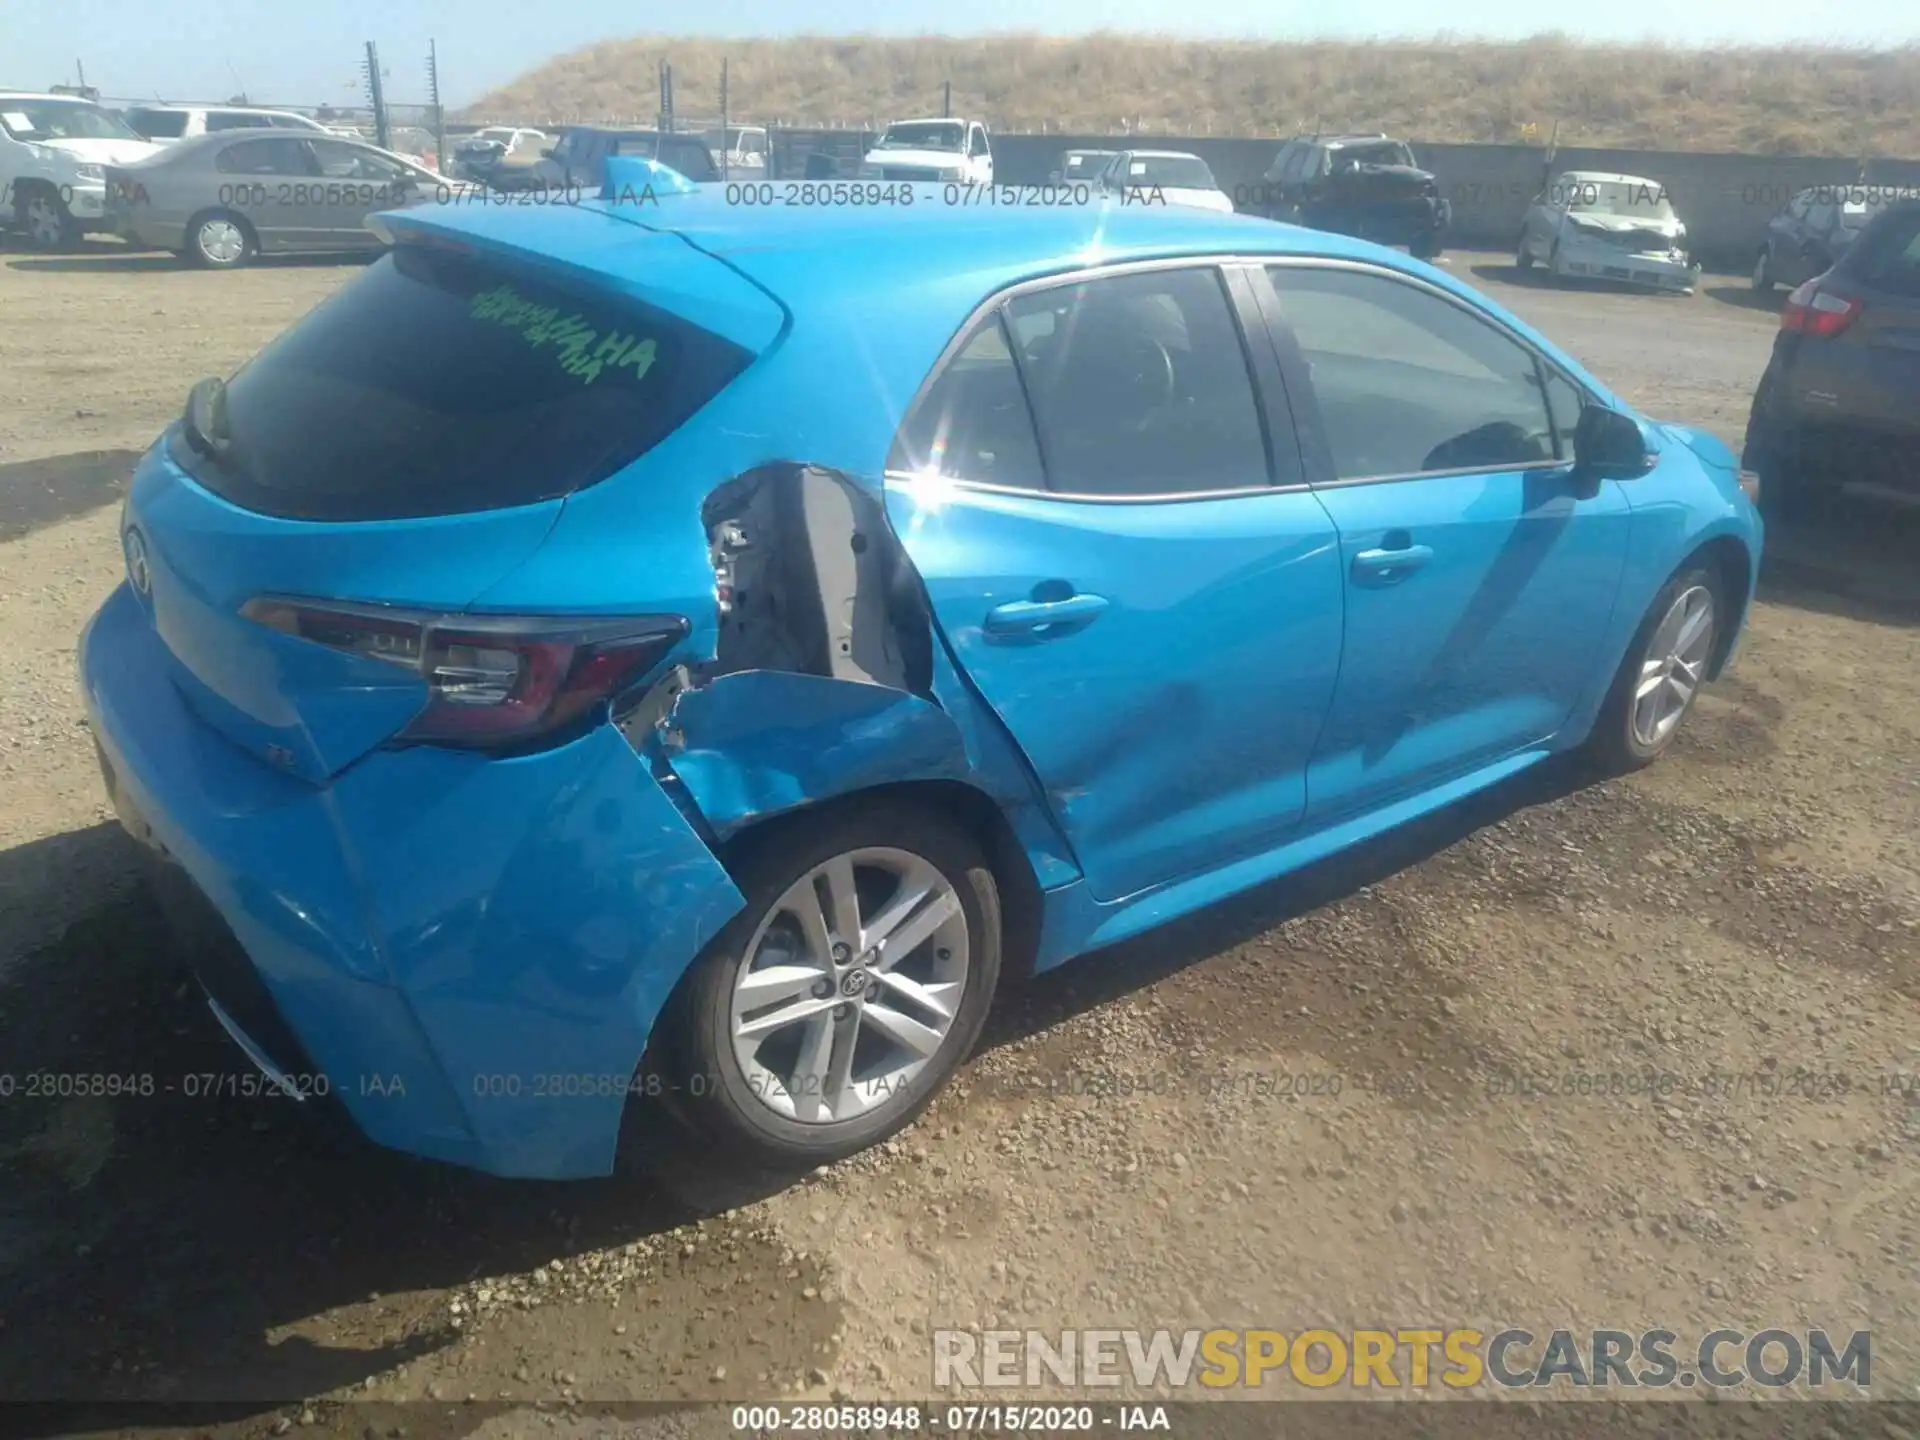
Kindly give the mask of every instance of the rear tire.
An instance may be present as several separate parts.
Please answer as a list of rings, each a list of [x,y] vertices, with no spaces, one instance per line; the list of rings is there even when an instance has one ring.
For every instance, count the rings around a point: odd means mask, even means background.
[[[187,254],[192,264],[200,268],[226,270],[242,268],[258,254],[257,240],[251,227],[244,219],[230,212],[218,211],[196,216],[187,228]]]
[[[1751,288],[1757,293],[1765,294],[1771,292],[1775,287],[1775,281],[1770,268],[1770,247],[1764,245],[1759,251],[1750,280]]]
[[[765,836],[750,836],[732,867],[747,905],[706,948],[663,1016],[662,1057],[686,1118],[706,1142],[746,1167],[783,1172],[826,1164],[875,1144],[912,1122],[970,1052],[985,1021],[1001,965],[1001,916],[995,877],[970,834],[931,811],[888,799],[770,826]],[[907,948],[886,952],[888,934]]]
[[[1515,259],[1516,269],[1523,272],[1531,270],[1535,261],[1523,235],[1516,246]]]
[[[1428,232],[1414,238],[1409,247],[1411,257],[1424,261],[1431,262],[1441,254],[1442,246],[1438,232]]]
[[[1726,609],[1720,578],[1705,566],[1692,565],[1673,576],[1657,595],[1638,628],[1585,745],[1585,756],[1601,774],[1624,774],[1649,765],[1667,751],[1692,708],[1719,645]]]

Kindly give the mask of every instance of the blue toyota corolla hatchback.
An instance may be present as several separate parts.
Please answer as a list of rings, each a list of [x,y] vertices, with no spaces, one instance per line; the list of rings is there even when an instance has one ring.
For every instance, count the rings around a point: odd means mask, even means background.
[[[1655,759],[1732,647],[1754,585],[1762,529],[1723,444],[1638,415],[1537,332],[1437,269],[1369,244],[1254,219],[1138,203],[1032,209],[952,207],[936,186],[882,208],[743,210],[712,191],[547,208],[414,210],[385,216],[393,249],[223,382],[207,381],[138,466],[122,523],[128,574],[82,637],[79,664],[108,789],[127,828],[146,841],[216,1016],[288,1094],[335,1097],[377,1142],[508,1176],[604,1174],[635,1095],[662,1093],[715,1143],[756,1162],[821,1162],[904,1125],[967,1054],[1001,975],[1044,969],[1281,874],[1575,747],[1621,769]]]

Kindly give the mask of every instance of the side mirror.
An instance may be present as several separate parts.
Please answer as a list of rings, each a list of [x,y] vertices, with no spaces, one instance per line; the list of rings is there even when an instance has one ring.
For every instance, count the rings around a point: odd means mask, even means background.
[[[556,157],[556,147],[549,146],[541,148],[539,152],[542,158],[552,159]]]
[[[230,444],[226,421],[226,383],[218,377],[209,377],[196,382],[190,390],[183,416],[186,439],[194,448],[211,457],[218,457]]]
[[[1652,456],[1640,424],[1630,416],[1602,405],[1590,404],[1582,409],[1573,437],[1575,473],[1594,479],[1629,479],[1645,474],[1650,467]]]

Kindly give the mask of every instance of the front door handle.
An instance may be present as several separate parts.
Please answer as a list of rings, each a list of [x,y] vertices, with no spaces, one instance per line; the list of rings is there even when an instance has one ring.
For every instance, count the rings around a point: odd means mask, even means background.
[[[1353,557],[1352,568],[1356,579],[1382,584],[1399,583],[1433,559],[1432,547],[1424,545],[1408,545],[1397,548],[1377,548],[1360,551]]]
[[[1001,635],[1041,632],[1053,633],[1050,627],[1080,625],[1092,621],[1107,609],[1109,603],[1105,597],[1095,594],[1077,593],[1058,600],[1008,602],[992,608],[985,617],[984,626],[987,633]]]

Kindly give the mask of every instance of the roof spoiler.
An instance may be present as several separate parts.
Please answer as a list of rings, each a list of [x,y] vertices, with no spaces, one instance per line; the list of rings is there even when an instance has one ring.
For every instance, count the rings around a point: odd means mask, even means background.
[[[617,203],[624,199],[637,200],[671,194],[695,193],[699,187],[683,174],[648,156],[608,156],[605,164],[600,199]]]

